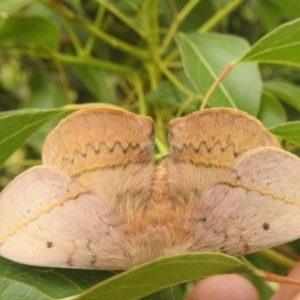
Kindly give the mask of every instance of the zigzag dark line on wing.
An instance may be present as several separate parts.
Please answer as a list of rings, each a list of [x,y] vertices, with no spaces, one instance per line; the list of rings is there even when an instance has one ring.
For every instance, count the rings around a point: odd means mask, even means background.
[[[220,145],[221,151],[225,152],[229,147],[233,147],[234,151],[234,157],[236,157],[243,152],[247,150],[247,149],[237,152],[235,149],[236,147],[234,143],[233,142],[228,144],[226,147],[222,147],[221,143],[220,141],[216,141],[212,146],[213,147],[208,147],[207,142],[205,141],[201,141],[199,145],[200,146],[195,147],[192,143],[186,144],[187,143],[182,144],[182,147],[177,147],[173,145],[172,146],[173,151],[180,152],[181,152],[185,149],[192,148],[198,154],[201,147],[201,146],[205,146],[205,147],[209,153],[216,145]]]
[[[117,145],[119,145],[123,153],[125,154],[131,150],[139,149],[140,150],[140,154],[145,154],[148,152],[150,155],[152,152],[152,144],[151,146],[147,146],[143,148],[141,148],[138,142],[135,146],[130,142],[127,147],[125,147],[118,141],[116,141],[112,147],[108,147],[106,143],[105,142],[101,142],[99,143],[97,148],[96,149],[92,143],[88,143],[84,152],[81,152],[81,151],[77,149],[73,152],[73,156],[71,160],[65,157],[64,158],[63,160],[66,160],[72,164],[73,164],[75,155],[78,154],[83,157],[86,157],[87,153],[87,148],[90,147],[93,149],[95,154],[98,154],[101,150],[102,147],[104,147],[111,153],[112,153]]]
[[[178,164],[183,163],[187,163],[187,162],[197,166],[197,165],[201,165],[206,167],[209,168],[213,167],[220,168],[229,169],[231,168],[231,164],[227,162],[222,161],[197,158],[192,158],[189,156],[182,155],[178,154],[173,154],[170,156],[172,160],[173,161]]]

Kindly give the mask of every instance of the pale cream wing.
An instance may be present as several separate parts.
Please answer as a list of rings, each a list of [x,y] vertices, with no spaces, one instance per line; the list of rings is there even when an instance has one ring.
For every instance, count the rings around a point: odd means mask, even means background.
[[[15,179],[3,192],[0,199],[0,220],[5,217],[5,221],[0,224],[1,239],[0,254],[23,263],[48,266],[107,269],[126,269],[138,263],[149,259],[152,248],[145,243],[149,240],[149,235],[143,236],[147,223],[144,217],[144,208],[148,202],[151,190],[153,168],[152,164],[153,144],[153,124],[150,118],[141,117],[119,110],[101,108],[84,110],[73,114],[62,121],[46,140],[43,150],[43,161],[47,166],[32,169]],[[146,251],[140,251],[140,247],[147,247]],[[21,253],[24,246],[26,251]]]
[[[300,191],[299,187],[300,177],[300,159],[291,154],[277,148],[267,147],[249,151],[237,159],[232,169],[223,181],[218,183],[205,197],[204,204],[193,212],[194,218],[202,218],[197,230],[199,238],[197,247],[199,251],[205,249],[213,251],[218,251],[237,256],[282,244],[300,238]]]
[[[145,205],[149,197],[153,170],[153,145],[154,127],[151,118],[138,116],[118,109],[102,108],[92,108],[77,112],[62,121],[47,138],[43,148],[42,156],[44,164],[56,166],[98,197],[124,210],[127,202],[129,214],[131,209],[137,209]]]
[[[195,201],[199,203],[203,197],[228,171],[237,157],[248,150],[263,146],[270,146],[279,147],[276,139],[264,128],[260,122],[245,113],[233,109],[219,108],[215,109],[204,110],[170,122],[169,137],[170,137],[171,153],[163,162],[163,171],[167,170],[170,194],[173,199],[185,206],[193,205]]]
[[[148,215],[152,215],[153,222],[158,219],[160,224],[168,226],[171,237],[163,239],[169,243],[165,248],[169,248],[171,253],[180,253],[188,251],[211,250],[204,242],[202,250],[199,244],[206,234],[206,228],[200,229],[209,211],[205,209],[207,202],[207,195],[216,184],[225,179],[235,160],[238,156],[247,151],[262,146],[270,146],[279,147],[276,139],[264,128],[260,122],[245,113],[233,109],[219,108],[197,112],[170,122],[169,136],[171,149],[171,153],[167,156],[156,170],[154,178],[154,191],[152,195],[151,208]]]
[[[33,168],[17,177],[2,193],[0,197],[0,255],[9,259],[26,264],[41,266],[94,269],[126,269],[130,263],[130,253],[125,249],[128,249],[128,240],[124,230],[126,221],[107,203],[97,198],[56,168],[42,166]]]

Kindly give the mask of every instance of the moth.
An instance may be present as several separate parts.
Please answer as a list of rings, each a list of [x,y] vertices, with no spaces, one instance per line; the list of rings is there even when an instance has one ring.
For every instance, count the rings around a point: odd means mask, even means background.
[[[190,252],[214,251],[239,256],[300,238],[300,160],[295,156],[280,149],[277,140],[254,118],[242,112],[226,108],[208,109],[173,120],[169,125],[170,153],[156,167],[153,162],[154,148],[154,126],[151,118],[139,116],[118,109],[106,108],[91,108],[74,113],[62,121],[47,137],[42,152],[43,165],[32,168],[17,177],[5,188],[0,197],[0,255],[16,262],[39,266],[71,268],[123,270],[159,257]]]

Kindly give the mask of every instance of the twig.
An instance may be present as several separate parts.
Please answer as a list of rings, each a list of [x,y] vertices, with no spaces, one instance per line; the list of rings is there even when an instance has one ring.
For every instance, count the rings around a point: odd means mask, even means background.
[[[162,43],[162,45],[160,51],[160,55],[164,54],[167,49],[169,46],[178,28],[183,21],[192,10],[199,2],[201,0],[190,0],[177,15],[174,19]]]

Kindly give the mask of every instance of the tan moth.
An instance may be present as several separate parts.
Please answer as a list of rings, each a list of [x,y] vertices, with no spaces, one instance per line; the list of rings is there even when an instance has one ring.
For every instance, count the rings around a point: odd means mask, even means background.
[[[153,120],[116,109],[106,108],[93,108],[76,112],[61,122],[47,138],[42,152],[43,166],[33,167],[16,178],[5,188],[0,197],[0,255],[20,263],[41,266],[92,269],[111,269],[124,270],[158,257],[189,252],[215,251],[237,256],[284,243],[300,237],[300,160],[295,156],[280,149],[276,140],[256,119],[236,110],[221,108],[204,110],[170,122],[169,130],[170,152],[157,167],[153,165],[154,137]]]

